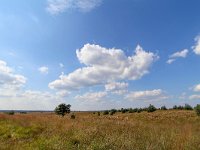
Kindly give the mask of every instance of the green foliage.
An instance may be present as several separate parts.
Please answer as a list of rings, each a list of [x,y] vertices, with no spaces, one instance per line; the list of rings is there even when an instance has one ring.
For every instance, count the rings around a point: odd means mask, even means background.
[[[177,105],[175,105],[174,104],[173,109],[176,109],[174,110],[178,109]]]
[[[57,115],[61,115],[63,118],[65,114],[70,113],[70,109],[71,105],[69,104],[67,105],[63,103],[61,104],[60,104],[54,109],[56,110],[54,110]]]
[[[106,109],[103,113],[103,115],[108,115],[109,113],[108,109],[107,111]]]
[[[157,110],[155,106],[150,104],[148,108],[147,107],[147,112],[153,112]]]
[[[116,113],[118,111],[115,109],[111,109],[110,111],[110,115],[112,115]]]
[[[144,109],[141,108],[137,109],[137,113],[141,113],[143,110]]]
[[[195,108],[195,110],[198,116],[200,116],[200,104],[197,104]]]
[[[193,107],[188,104],[185,104],[184,109],[187,110],[193,110]]]
[[[70,118],[73,119],[77,118],[76,117],[75,114],[71,114]]]
[[[161,109],[162,110],[167,110],[166,106],[162,106]]]
[[[8,111],[10,112],[6,112],[6,114],[10,115],[14,115],[16,113],[13,111]]]

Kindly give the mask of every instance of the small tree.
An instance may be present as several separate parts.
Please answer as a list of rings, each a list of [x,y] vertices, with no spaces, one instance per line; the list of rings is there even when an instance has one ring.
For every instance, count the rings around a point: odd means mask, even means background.
[[[185,105],[184,109],[187,110],[193,110],[193,107],[188,104],[185,104]]]
[[[147,109],[148,112],[153,112],[157,110],[155,106],[150,104],[148,108]]]
[[[56,110],[54,110],[57,115],[61,115],[63,118],[65,114],[70,113],[70,109],[71,105],[69,104],[67,105],[63,103],[61,104],[60,104],[54,109]]]
[[[196,108],[195,106],[195,110],[198,116],[200,116],[200,104],[197,104]]]
[[[162,110],[167,110],[166,106],[162,106],[161,109]]]
[[[174,104],[173,109],[176,109],[174,110],[178,109],[177,105],[175,105]]]

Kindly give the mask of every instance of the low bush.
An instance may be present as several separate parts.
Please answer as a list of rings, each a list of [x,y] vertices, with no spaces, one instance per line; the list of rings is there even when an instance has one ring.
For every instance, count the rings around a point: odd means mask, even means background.
[[[5,113],[9,115],[14,115],[16,113],[13,111],[9,111]]]
[[[106,109],[103,113],[103,115],[108,115],[109,113],[108,109],[107,111]]]
[[[75,119],[75,117],[76,119],[75,114],[71,114],[70,118],[73,119]]]

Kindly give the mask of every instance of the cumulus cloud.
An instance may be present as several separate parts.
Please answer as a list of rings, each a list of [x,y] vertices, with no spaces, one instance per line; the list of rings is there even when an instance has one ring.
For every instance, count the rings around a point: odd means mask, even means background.
[[[146,74],[149,73],[149,70],[154,61],[158,59],[157,55],[151,52],[146,52],[142,47],[138,46],[136,47],[135,52],[132,56],[126,56],[123,50],[114,48],[110,49],[105,48],[98,45],[85,44],[81,49],[76,51],[77,56],[80,62],[86,66],[81,68],[80,68],[67,75],[61,74],[60,78],[48,84],[51,89],[64,90],[74,90],[86,87],[97,85],[105,84],[119,80],[135,80],[139,79]]]
[[[185,58],[187,55],[189,51],[187,50],[189,49],[184,49],[184,50],[176,52],[169,56],[169,58],[167,62],[169,64],[173,63],[177,58]]]
[[[47,5],[46,10],[53,15],[54,15],[64,12],[69,9],[78,9],[80,11],[86,12],[90,11],[95,8],[99,6],[101,4],[102,0],[48,0],[47,3]]]
[[[200,36],[198,36],[195,38],[195,42],[196,42],[194,46],[192,47],[193,51],[196,55],[200,55]]]
[[[105,90],[111,92],[115,94],[121,95],[127,92],[128,84],[129,83],[121,82],[112,82],[105,85]]]
[[[193,91],[198,92],[200,92],[200,84],[196,85],[195,85],[193,89]]]
[[[43,66],[39,68],[38,67],[39,72],[43,74],[48,74],[48,69],[49,71],[48,67],[44,66]]]
[[[87,92],[89,93],[85,93],[84,95],[79,95],[75,96],[75,99],[82,101],[97,102],[103,100],[105,100],[103,99],[107,96],[107,92]]]
[[[131,101],[139,100],[140,101],[157,101],[161,100],[166,99],[169,97],[167,96],[166,96],[165,92],[164,92],[160,89],[157,89],[153,90],[140,91],[136,91],[130,92],[126,97],[125,95],[125,99],[127,99]]]
[[[13,69],[7,65],[8,64],[4,61],[0,60],[0,96],[5,96],[16,93],[17,90],[25,84],[27,79],[22,75],[21,75],[14,73]]]

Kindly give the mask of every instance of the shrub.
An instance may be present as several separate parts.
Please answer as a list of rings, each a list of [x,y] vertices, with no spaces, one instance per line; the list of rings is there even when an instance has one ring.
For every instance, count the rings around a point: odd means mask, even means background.
[[[13,111],[9,111],[5,113],[9,115],[14,115],[16,113]]]
[[[100,112],[97,112],[97,115],[100,116]]]
[[[196,108],[195,106],[195,110],[198,116],[200,116],[200,104],[197,104]]]
[[[115,109],[111,109],[110,111],[110,115],[112,115],[116,113],[118,111]]]
[[[70,118],[73,119],[75,119],[75,114],[71,114]]]
[[[137,113],[141,113],[143,110],[144,109],[141,108],[137,109]]]
[[[184,109],[187,110],[193,110],[193,107],[188,104],[185,104],[185,105]]]
[[[23,111],[18,113],[22,114],[27,114],[27,112]]]
[[[184,107],[180,105],[176,108],[179,110],[183,110],[184,108]]]
[[[109,113],[108,109],[107,111],[106,109],[103,113],[103,115],[108,115]]]
[[[157,110],[155,106],[150,104],[148,108],[147,109],[148,112],[153,112]]]
[[[167,110],[166,106],[162,106],[161,109],[162,110]]]
[[[177,105],[174,105],[173,108],[174,109],[176,110],[178,108]]]
[[[130,113],[134,113],[134,111],[131,107],[128,112]]]

